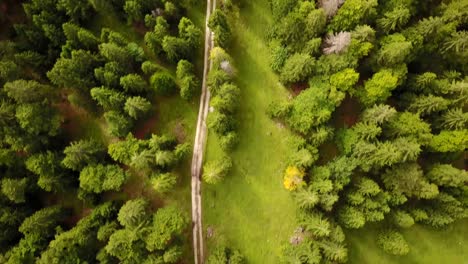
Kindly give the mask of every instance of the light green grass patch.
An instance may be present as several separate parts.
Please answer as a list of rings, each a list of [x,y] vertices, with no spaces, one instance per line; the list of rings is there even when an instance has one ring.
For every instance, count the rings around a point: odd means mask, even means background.
[[[464,264],[468,263],[468,239],[466,235],[468,232],[468,220],[461,220],[443,229],[435,229],[420,225],[414,226],[402,232],[410,247],[410,253],[406,256],[392,256],[384,252],[377,246],[376,241],[379,230],[378,225],[371,225],[359,230],[354,230],[346,232],[349,246],[349,263],[370,264],[378,263],[381,264],[449,264],[455,263],[460,264]]]
[[[232,155],[234,165],[233,170],[221,184],[213,186],[204,184],[202,189],[203,203],[203,225],[205,230],[209,227],[213,228],[213,237],[206,240],[208,252],[219,243],[225,243],[230,247],[238,249],[246,256],[248,263],[278,263],[278,257],[281,251],[281,244],[288,241],[295,227],[295,219],[296,209],[289,193],[282,185],[282,176],[288,149],[286,139],[289,134],[287,129],[269,119],[265,112],[268,105],[272,100],[286,98],[287,91],[280,85],[276,76],[269,68],[267,46],[263,38],[269,17],[258,17],[269,13],[265,2],[255,1],[242,9],[241,24],[236,24],[236,44],[230,52],[234,59],[238,74],[237,83],[241,90],[241,102],[238,116],[239,126],[237,130],[241,141]],[[221,155],[216,136],[209,134],[205,161],[210,161]]]

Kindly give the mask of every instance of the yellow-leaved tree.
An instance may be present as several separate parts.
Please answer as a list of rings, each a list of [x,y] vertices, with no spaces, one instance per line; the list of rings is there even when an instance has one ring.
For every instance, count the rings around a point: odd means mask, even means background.
[[[296,189],[301,186],[305,185],[303,179],[305,175],[304,171],[295,166],[288,166],[285,172],[284,179],[283,183],[285,188],[290,191],[292,191]]]

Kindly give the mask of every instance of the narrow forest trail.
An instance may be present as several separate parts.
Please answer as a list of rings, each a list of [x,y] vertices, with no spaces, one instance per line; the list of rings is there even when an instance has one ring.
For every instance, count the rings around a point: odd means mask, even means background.
[[[207,88],[207,76],[211,67],[210,54],[214,44],[213,32],[209,29],[208,24],[209,19],[216,6],[216,0],[207,0],[207,4],[205,26],[204,64],[203,74],[202,89],[200,100],[200,104],[195,137],[191,169],[191,185],[192,207],[192,218],[194,261],[195,264],[202,263],[204,262],[204,249],[203,236],[201,198],[201,174],[203,159],[204,149],[206,141],[207,128],[206,123],[209,108],[210,94]]]

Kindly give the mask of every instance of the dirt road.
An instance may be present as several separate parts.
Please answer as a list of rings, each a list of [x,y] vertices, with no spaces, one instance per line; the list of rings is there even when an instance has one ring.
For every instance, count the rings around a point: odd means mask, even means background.
[[[201,174],[203,159],[204,149],[206,141],[207,128],[206,125],[206,120],[209,108],[210,94],[207,88],[207,76],[211,67],[210,52],[214,45],[213,33],[208,27],[208,21],[211,14],[214,10],[216,6],[216,0],[207,0],[206,20],[205,29],[204,67],[203,72],[202,90],[195,138],[194,143],[193,155],[191,169],[191,184],[192,206],[192,218],[194,261],[195,264],[204,263],[204,252],[203,237],[202,218],[201,195]]]

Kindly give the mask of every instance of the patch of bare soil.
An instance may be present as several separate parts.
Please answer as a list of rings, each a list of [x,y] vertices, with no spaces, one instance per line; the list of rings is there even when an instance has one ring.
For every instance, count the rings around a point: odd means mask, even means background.
[[[137,126],[134,131],[134,136],[139,139],[145,139],[146,136],[149,135],[154,128],[157,122],[157,117],[158,116],[154,115],[152,117],[148,119],[143,123]]]
[[[335,114],[335,126],[338,127],[350,127],[354,125],[354,124],[358,122],[360,111],[360,106],[356,99],[350,98],[348,95],[343,101],[336,111]]]
[[[302,227],[298,227],[295,231],[291,238],[290,239],[290,244],[295,245],[299,245],[304,240],[306,233],[305,233],[303,228]]]
[[[300,83],[292,84],[290,88],[292,92],[294,97],[300,94],[301,92],[309,87],[307,82],[302,82]]]

